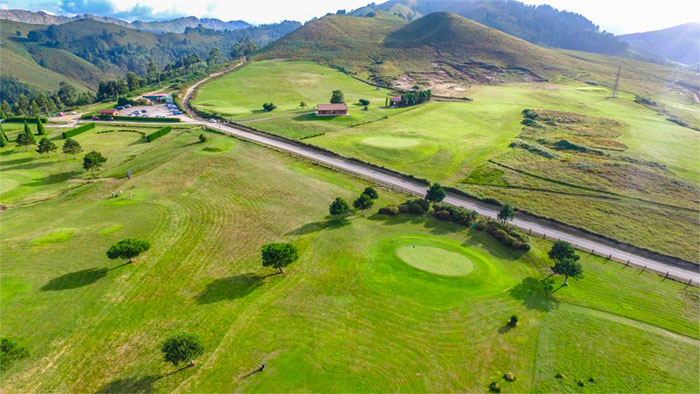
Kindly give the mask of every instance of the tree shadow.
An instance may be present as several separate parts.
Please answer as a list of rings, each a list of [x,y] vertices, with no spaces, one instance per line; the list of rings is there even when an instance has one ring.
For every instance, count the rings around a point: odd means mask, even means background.
[[[123,378],[115,380],[103,386],[95,392],[98,393],[150,393],[154,392],[153,385],[156,381],[172,375],[191,367],[188,365],[168,373],[156,376],[156,374],[138,378],[134,377]]]
[[[285,235],[303,235],[312,233],[320,231],[326,229],[335,229],[340,228],[351,223],[344,218],[339,220],[337,219],[332,219],[325,221],[319,221],[305,224],[300,227],[289,232]]]
[[[489,253],[501,259],[508,260],[519,260],[523,255],[527,254],[527,251],[511,249],[501,244],[489,234],[485,232],[476,233],[477,229],[472,231],[470,236],[461,244],[466,247],[471,247],[480,246],[488,250]],[[490,242],[484,242],[482,237],[486,237]]]
[[[198,304],[210,304],[226,300],[231,300],[245,297],[264,284],[267,277],[272,275],[276,275],[276,273],[265,276],[261,276],[253,273],[246,273],[224,278],[217,279],[207,284],[204,290],[194,298]]]
[[[20,158],[22,159],[17,159],[4,161],[0,162],[0,165],[3,166],[7,166],[20,164],[32,161],[34,159],[32,158]]]
[[[4,168],[2,169],[6,171],[15,170],[26,170],[33,169],[46,166],[50,166],[54,164],[53,162],[43,161],[37,161],[30,163],[15,165],[11,167]],[[48,158],[44,155],[40,156],[42,157],[30,158],[30,160],[44,158]],[[22,160],[21,158],[17,160]]]
[[[110,269],[104,268],[91,268],[66,274],[50,280],[47,284],[40,288],[43,291],[56,291],[73,289],[83,287],[94,283],[107,275],[108,272],[128,264],[129,263],[125,263]]]
[[[425,215],[409,214],[400,214],[392,216],[383,214],[377,214],[372,215],[368,217],[369,220],[373,220],[382,221],[388,225],[399,225],[408,223],[415,224],[420,224],[426,220]]]
[[[301,115],[295,116],[292,119],[296,121],[307,121],[305,122],[312,121],[330,121],[336,118],[337,118],[337,116],[316,116],[315,112],[309,112],[311,113],[306,113]],[[342,117],[343,116],[338,116],[338,117]]]
[[[546,312],[558,307],[558,302],[552,295],[553,280],[549,277],[542,279],[538,279],[529,277],[522,280],[519,284],[508,290],[508,294],[513,298],[522,301],[523,305],[529,309],[533,309]]]
[[[515,327],[507,322],[505,325],[500,328],[499,328],[498,332],[499,334],[503,334],[507,333],[513,329]]]
[[[63,173],[53,174],[45,177],[30,183],[25,184],[25,186],[37,186],[53,184],[63,182],[67,180],[75,177],[82,173],[78,171],[68,171]]]

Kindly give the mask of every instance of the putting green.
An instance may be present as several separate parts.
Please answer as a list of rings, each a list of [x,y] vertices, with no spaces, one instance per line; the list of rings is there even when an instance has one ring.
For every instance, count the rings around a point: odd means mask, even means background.
[[[369,137],[367,138],[363,138],[361,142],[366,145],[383,148],[396,148],[396,149],[412,147],[420,144],[422,142],[420,140],[411,138],[391,137]]]
[[[420,270],[436,274],[450,276],[464,276],[469,274],[473,269],[473,263],[466,257],[461,254],[437,247],[405,244],[396,249],[396,253],[399,258],[406,263]]]

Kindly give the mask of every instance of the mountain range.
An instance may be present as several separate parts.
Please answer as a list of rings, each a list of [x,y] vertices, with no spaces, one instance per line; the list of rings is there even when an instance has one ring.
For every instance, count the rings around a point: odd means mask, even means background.
[[[641,55],[654,59],[668,60],[687,65],[695,65],[695,70],[700,62],[700,23],[689,23],[670,28],[640,33],[628,34],[619,36],[620,39],[628,43],[636,51]]]
[[[243,29],[252,27],[254,26],[242,20],[230,21],[227,22],[212,18],[199,18],[192,16],[177,18],[171,20],[161,21],[143,21],[137,20],[132,22],[128,22],[120,19],[108,17],[103,17],[91,14],[86,14],[74,16],[65,16],[50,14],[43,11],[35,12],[17,9],[9,10],[0,9],[0,19],[30,24],[47,25],[58,25],[85,19],[95,20],[100,22],[113,24],[134,29],[157,33],[184,33],[186,28],[194,28],[200,25],[206,28],[218,31]]]

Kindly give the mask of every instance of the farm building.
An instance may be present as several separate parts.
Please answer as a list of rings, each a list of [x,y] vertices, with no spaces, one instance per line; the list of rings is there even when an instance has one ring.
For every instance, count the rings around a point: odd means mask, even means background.
[[[316,116],[339,116],[348,115],[348,106],[344,102],[339,104],[318,104],[317,107]]]
[[[101,110],[99,111],[99,115],[115,116],[119,116],[119,111],[115,109],[109,109],[105,110]]]
[[[172,103],[173,101],[173,95],[171,94],[147,94],[142,96],[143,99],[149,100],[154,102],[163,103]]]

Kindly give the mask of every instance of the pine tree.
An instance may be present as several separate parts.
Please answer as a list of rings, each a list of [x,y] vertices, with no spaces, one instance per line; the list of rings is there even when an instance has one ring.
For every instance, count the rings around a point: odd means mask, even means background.
[[[46,131],[44,126],[39,116],[36,116],[37,128],[38,135],[46,135]]]
[[[24,123],[24,134],[28,136],[29,140],[34,144],[38,143],[37,142],[36,139],[32,133],[27,122],[25,120]]]
[[[47,153],[47,157],[50,157],[50,152],[56,150],[57,146],[51,141],[48,138],[44,137],[39,142],[37,152],[41,154],[43,153]]]

